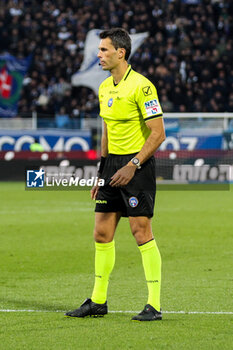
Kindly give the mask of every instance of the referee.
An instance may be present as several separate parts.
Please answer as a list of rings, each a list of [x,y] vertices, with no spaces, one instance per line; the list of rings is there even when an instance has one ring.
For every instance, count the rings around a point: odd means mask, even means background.
[[[105,179],[105,185],[101,187],[95,186],[91,191],[91,198],[96,200],[94,237],[96,250],[95,261],[95,283],[91,299],[86,299],[80,307],[65,314],[71,317],[102,316],[108,313],[107,302],[107,292],[109,276],[113,269],[115,261],[115,251],[114,236],[117,225],[121,217],[128,217],[132,233],[135,238],[142,257],[142,262],[148,289],[148,300],[142,312],[132,318],[132,320],[143,321],[162,320],[160,305],[161,268],[161,257],[152,232],[151,221],[153,214],[156,188],[155,177],[155,164],[154,153],[165,139],[165,134],[161,108],[155,86],[146,78],[133,70],[127,62],[131,52],[131,40],[129,35],[124,29],[115,28],[101,32],[98,56],[102,69],[110,71],[111,75],[100,85],[99,92],[100,114],[104,121],[101,149],[101,159],[99,171],[99,177]]]

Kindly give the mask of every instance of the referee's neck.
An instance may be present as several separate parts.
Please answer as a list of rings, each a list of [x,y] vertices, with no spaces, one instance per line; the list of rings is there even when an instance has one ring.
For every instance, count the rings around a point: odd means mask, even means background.
[[[120,62],[119,65],[118,65],[111,70],[110,72],[113,78],[114,84],[118,85],[117,84],[121,81],[125,74],[128,68],[128,64],[127,61],[123,60],[125,61]]]

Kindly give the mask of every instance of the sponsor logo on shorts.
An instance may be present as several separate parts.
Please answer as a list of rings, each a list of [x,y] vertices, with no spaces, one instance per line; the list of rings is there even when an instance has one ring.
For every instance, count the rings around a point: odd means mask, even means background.
[[[110,98],[108,101],[108,107],[111,107],[113,103],[113,98]]]
[[[138,203],[138,199],[135,197],[130,197],[129,200],[129,205],[133,208],[137,207]]]
[[[107,204],[107,200],[96,200],[96,203],[99,204]]]

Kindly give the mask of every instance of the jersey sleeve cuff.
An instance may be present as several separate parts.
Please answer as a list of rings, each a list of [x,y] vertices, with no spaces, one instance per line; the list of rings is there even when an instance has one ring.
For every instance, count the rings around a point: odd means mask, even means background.
[[[163,116],[163,114],[159,114],[157,115],[145,118],[144,117],[144,121],[146,121],[154,119],[162,118]]]

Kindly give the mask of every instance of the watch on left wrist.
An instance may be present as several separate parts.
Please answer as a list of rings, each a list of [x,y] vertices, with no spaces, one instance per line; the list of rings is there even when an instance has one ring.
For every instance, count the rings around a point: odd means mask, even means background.
[[[133,164],[138,168],[136,169],[141,169],[141,167],[140,160],[136,157],[135,157],[131,159],[132,164]]]

